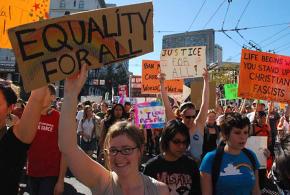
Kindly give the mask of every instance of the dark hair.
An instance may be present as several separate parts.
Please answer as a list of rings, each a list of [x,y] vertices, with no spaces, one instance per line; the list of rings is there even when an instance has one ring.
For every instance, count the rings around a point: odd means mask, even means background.
[[[184,110],[191,109],[195,110],[195,105],[193,103],[189,102],[185,102],[181,104],[179,108],[180,113],[182,113]]]
[[[229,137],[230,133],[235,126],[235,128],[239,128],[241,129],[247,126],[250,127],[250,123],[249,119],[245,116],[240,115],[242,114],[236,113],[226,113],[223,120],[220,122],[221,132],[222,132],[224,136]]]
[[[257,117],[263,117],[267,115],[266,112],[262,111],[258,111],[257,113]]]
[[[276,183],[281,189],[286,190],[290,190],[290,143],[290,134],[288,134],[280,139],[280,144],[275,145],[275,160],[272,169],[273,172],[275,177],[275,181]]]
[[[190,143],[190,139],[189,130],[183,123],[176,119],[175,119],[167,122],[165,127],[161,135],[160,147],[161,151],[165,152],[168,151],[169,147],[169,143],[174,137],[178,132],[186,138],[186,147],[188,147]]]
[[[130,105],[131,107],[131,103],[129,102],[124,102],[126,103],[123,105],[127,106],[125,105]]]
[[[48,86],[49,92],[50,90],[50,95],[56,95],[56,89],[54,85],[53,84],[49,84]]]
[[[0,84],[0,90],[3,94],[7,103],[7,105],[8,107],[13,104],[15,104],[17,101],[17,96],[15,92],[11,87],[10,85],[4,85]]]
[[[108,132],[106,135],[104,143],[104,150],[109,149],[109,144],[111,140],[112,139],[116,137],[121,135],[125,135],[135,143],[137,148],[141,151],[142,146],[143,147],[145,140],[143,133],[143,131],[142,131],[131,123],[127,121],[121,121],[114,124],[110,127]],[[110,169],[110,167],[108,161],[108,156],[106,152],[105,153],[105,159],[107,167]]]

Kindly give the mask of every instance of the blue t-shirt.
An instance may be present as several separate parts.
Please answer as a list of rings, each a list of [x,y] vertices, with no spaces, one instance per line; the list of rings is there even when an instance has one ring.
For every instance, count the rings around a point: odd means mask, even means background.
[[[219,177],[216,184],[216,194],[219,195],[223,194],[240,195],[249,195],[252,191],[255,184],[255,174],[252,168],[251,162],[244,152],[242,152],[238,155],[233,155],[225,152],[222,159]],[[212,166],[213,161],[216,153],[216,149],[206,154],[201,163],[200,167],[200,171],[206,173],[211,174]],[[256,163],[257,170],[260,166],[260,165],[256,156],[254,152],[251,151],[255,159]]]
[[[197,130],[193,133],[195,134],[190,134],[190,146],[189,150],[191,155],[196,159],[200,161],[201,159],[202,150],[203,144],[203,140],[204,140],[203,136],[200,131],[199,129],[195,129]]]

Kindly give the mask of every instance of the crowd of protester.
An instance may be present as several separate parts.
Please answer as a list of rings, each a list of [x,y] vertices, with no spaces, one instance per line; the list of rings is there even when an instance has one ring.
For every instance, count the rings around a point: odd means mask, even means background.
[[[289,126],[290,104],[284,110],[275,108],[273,101],[266,104],[260,101],[243,100],[236,104],[221,105],[217,97],[216,109],[209,109],[209,77],[206,69],[203,74],[204,86],[202,94],[202,102],[199,108],[190,101],[172,104],[164,86],[164,75],[160,75],[160,92],[166,115],[166,122],[163,129],[141,129],[134,126],[134,107],[130,102],[109,104],[106,100],[99,103],[87,101],[80,103],[77,98],[86,80],[86,66],[84,65],[79,74],[65,80],[64,98],[56,98],[53,84],[33,90],[27,103],[17,97],[17,89],[12,83],[5,80],[0,80],[0,171],[1,175],[0,194],[18,194],[20,188],[19,183],[24,174],[29,194],[62,194],[64,190],[64,179],[68,168],[77,179],[86,186],[90,188],[93,194],[226,194],[290,194],[290,133]],[[267,147],[262,150],[267,162],[267,166],[262,168],[254,151],[245,148],[249,136],[265,136],[267,140]]]

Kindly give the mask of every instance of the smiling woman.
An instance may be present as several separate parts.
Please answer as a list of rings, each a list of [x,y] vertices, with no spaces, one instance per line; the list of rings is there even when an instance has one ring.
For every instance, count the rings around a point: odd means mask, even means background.
[[[164,195],[169,194],[167,186],[163,183],[142,174],[138,170],[143,150],[144,139],[140,130],[128,122],[118,122],[110,127],[105,139],[104,147],[108,170],[98,163],[92,160],[77,146],[77,142],[75,129],[76,127],[75,120],[75,116],[77,105],[77,97],[86,79],[86,66],[83,66],[80,74],[75,77],[67,79],[65,83],[64,103],[61,110],[61,114],[59,130],[59,146],[70,168],[77,179],[87,186],[91,188],[93,194],[107,194],[111,195],[128,194],[136,194],[155,195],[160,194]]]

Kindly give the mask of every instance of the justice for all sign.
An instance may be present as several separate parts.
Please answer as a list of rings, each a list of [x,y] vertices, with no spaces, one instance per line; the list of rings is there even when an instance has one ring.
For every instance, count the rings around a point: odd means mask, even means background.
[[[25,90],[28,91],[65,78],[79,71],[82,64],[87,63],[89,69],[94,69],[112,63],[138,56],[153,51],[153,7],[152,2],[97,10],[70,15],[29,24],[9,29],[9,36],[16,58],[23,81]]]
[[[238,97],[257,99],[266,100],[273,100],[271,101],[290,103],[290,57],[263,52],[259,52],[250,50],[243,49],[241,59],[239,79],[238,90]]]
[[[203,69],[206,68],[206,48],[205,46],[201,46],[199,47],[187,47],[167,49],[163,49],[160,58],[161,72],[166,74],[166,80],[179,79],[202,77]]]

